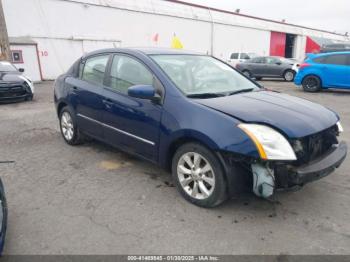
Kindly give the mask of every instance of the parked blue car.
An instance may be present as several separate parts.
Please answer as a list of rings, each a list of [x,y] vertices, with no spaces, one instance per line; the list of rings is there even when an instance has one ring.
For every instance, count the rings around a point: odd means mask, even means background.
[[[350,89],[350,52],[334,52],[332,53],[308,54],[304,62],[300,65],[298,73],[295,78],[295,84],[299,86],[302,85],[304,91],[309,92],[316,92],[322,89],[335,88],[346,89]]]
[[[337,114],[323,106],[301,99],[284,94],[268,91],[220,60],[206,55],[170,49],[109,49],[89,53],[78,60],[67,73],[59,77],[55,82],[54,97],[62,135],[65,141],[71,145],[79,144],[87,137],[96,139],[153,162],[171,171],[175,184],[182,195],[190,202],[203,207],[213,207],[245,189],[246,184],[260,197],[270,197],[276,189],[284,189],[302,186],[306,183],[328,175],[341,165],[347,153],[347,144],[338,141],[339,134],[343,131]]]

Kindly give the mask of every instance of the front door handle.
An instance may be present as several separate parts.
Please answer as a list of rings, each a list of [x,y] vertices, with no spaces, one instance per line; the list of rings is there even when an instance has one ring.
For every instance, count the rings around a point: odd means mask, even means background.
[[[103,102],[107,108],[111,108],[113,104],[112,100],[108,99],[103,99]]]

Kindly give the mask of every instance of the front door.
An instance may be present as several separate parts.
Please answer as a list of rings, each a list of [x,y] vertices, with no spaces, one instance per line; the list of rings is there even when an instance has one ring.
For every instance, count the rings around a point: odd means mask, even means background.
[[[283,68],[282,63],[280,59],[275,57],[266,57],[265,60],[265,70],[264,74],[267,76],[275,77],[279,77],[282,76],[283,72]]]
[[[135,153],[153,161],[157,160],[157,151],[159,139],[159,132],[162,110],[162,106],[149,100],[136,98],[128,96],[128,88],[132,86],[141,84],[150,85],[154,85],[154,76],[146,66],[140,61],[130,56],[118,54],[114,56],[108,75],[107,86],[104,90],[104,101],[106,108],[104,114],[104,134],[107,141],[130,152]]]

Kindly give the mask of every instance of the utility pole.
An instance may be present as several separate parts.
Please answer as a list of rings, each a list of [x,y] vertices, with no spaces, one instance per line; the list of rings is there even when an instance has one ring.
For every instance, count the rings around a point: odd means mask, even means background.
[[[0,60],[10,60],[11,55],[10,54],[10,49],[8,35],[3,9],[2,0],[0,0]]]

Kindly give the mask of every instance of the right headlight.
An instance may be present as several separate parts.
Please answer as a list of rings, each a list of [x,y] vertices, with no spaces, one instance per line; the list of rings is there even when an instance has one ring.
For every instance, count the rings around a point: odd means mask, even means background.
[[[340,133],[342,133],[344,130],[342,126],[340,121],[338,121],[336,125],[337,125],[338,131]]]
[[[237,126],[241,129],[249,136],[256,146],[259,153],[261,159],[266,160],[297,160],[295,153],[290,144],[283,135],[278,132],[272,128],[264,125],[254,124],[240,124]]]

